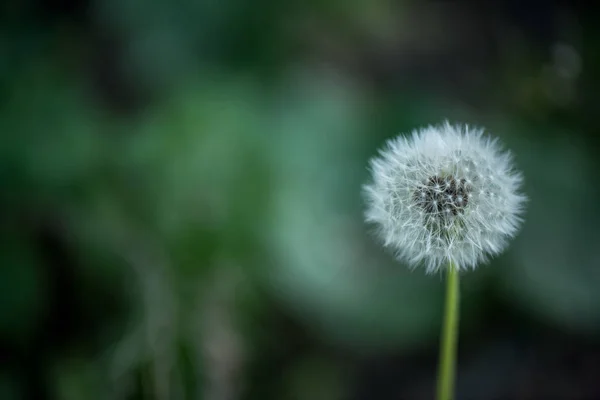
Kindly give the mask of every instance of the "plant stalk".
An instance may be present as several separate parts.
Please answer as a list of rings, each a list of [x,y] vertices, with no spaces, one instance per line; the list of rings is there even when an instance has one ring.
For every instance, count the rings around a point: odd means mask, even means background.
[[[447,270],[446,290],[445,301],[443,326],[440,344],[440,353],[437,388],[437,400],[453,400],[455,389],[456,367],[459,320],[459,274],[458,269],[454,264],[450,263]]]

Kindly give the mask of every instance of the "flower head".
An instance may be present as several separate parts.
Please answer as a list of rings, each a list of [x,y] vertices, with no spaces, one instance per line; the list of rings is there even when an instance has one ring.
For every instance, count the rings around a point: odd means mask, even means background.
[[[367,203],[366,220],[377,225],[379,233],[386,247],[392,248],[399,259],[413,266],[424,264],[429,272],[435,272],[451,263],[460,269],[473,268],[506,248],[509,239],[515,235],[519,228],[526,198],[520,191],[523,176],[513,168],[511,153],[503,150],[496,140],[485,136],[482,129],[446,123],[413,131],[410,137],[400,136],[388,141],[386,146],[370,163],[372,181],[363,187]]]

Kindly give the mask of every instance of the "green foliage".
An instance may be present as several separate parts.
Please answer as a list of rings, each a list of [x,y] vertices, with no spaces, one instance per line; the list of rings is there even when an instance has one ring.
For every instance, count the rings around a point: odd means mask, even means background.
[[[387,2],[253,2],[98,0],[79,10],[46,12],[34,1],[3,5],[0,51],[0,216],[0,344],[11,350],[5,367],[0,373],[0,398],[17,399],[39,386],[59,398],[202,398],[226,387],[240,388],[242,398],[344,398],[350,378],[340,354],[408,354],[437,346],[442,296],[440,280],[406,269],[377,245],[363,222],[361,190],[368,159],[387,137],[447,118],[486,126],[513,150],[524,174],[530,201],[523,230],[508,253],[463,279],[463,329],[476,336],[489,303],[500,300],[503,307],[571,332],[597,334],[600,321],[597,218],[595,184],[599,162],[593,153],[595,117],[595,39],[582,42],[583,75],[567,83],[571,101],[557,102],[540,71],[544,50],[529,56],[525,41],[483,73],[488,85],[478,93],[480,101],[441,86],[433,91],[429,75],[394,67],[399,60],[428,63],[393,31],[397,18],[418,20],[428,9],[414,10],[407,1],[394,8]],[[141,98],[135,109],[116,115],[101,93],[119,85],[110,104],[133,92]],[[428,52],[448,55],[443,43],[429,43]],[[393,78],[376,79],[387,62]],[[447,72],[442,58],[439,63],[439,76]],[[98,84],[95,74],[110,77]]]

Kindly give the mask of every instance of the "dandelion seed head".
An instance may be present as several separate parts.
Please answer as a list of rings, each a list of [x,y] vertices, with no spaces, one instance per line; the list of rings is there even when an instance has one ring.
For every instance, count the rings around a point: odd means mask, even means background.
[[[402,135],[388,141],[385,147],[370,162],[372,180],[363,187],[367,205],[365,216],[367,221],[375,225],[386,246],[392,248],[398,258],[412,266],[424,265],[428,272],[435,272],[451,263],[461,269],[474,268],[505,249],[510,238],[515,236],[521,225],[526,198],[521,192],[522,174],[514,169],[511,153],[501,148],[497,140],[485,135],[483,129],[446,123],[436,126],[431,126],[415,131],[408,137]]]

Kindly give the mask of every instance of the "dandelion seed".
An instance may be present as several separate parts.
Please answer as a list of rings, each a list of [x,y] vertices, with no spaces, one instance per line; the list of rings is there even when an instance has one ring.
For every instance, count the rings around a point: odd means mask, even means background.
[[[367,205],[365,216],[367,221],[376,225],[381,236],[398,258],[412,266],[425,265],[427,272],[434,272],[453,264],[459,269],[474,268],[505,249],[509,239],[516,234],[521,224],[526,197],[521,193],[522,175],[514,169],[510,153],[503,150],[496,140],[484,135],[483,129],[451,124],[446,122],[438,126],[431,126],[413,131],[410,137],[400,136],[388,141],[386,146],[370,163],[372,181],[363,187]]]

